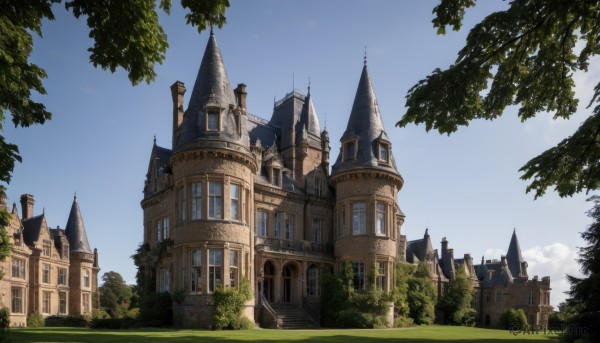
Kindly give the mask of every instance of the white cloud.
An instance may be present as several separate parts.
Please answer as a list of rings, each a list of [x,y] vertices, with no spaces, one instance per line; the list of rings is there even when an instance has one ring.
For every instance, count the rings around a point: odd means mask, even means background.
[[[506,253],[504,249],[494,248],[489,248],[484,251],[484,256],[486,260],[499,259],[501,258],[499,257],[506,255]]]
[[[565,300],[567,296],[564,292],[569,290],[570,286],[565,275],[581,276],[577,260],[578,256],[578,251],[569,247],[564,244],[558,242],[545,246],[536,246],[523,250],[522,253],[524,260],[528,262],[528,273],[531,280],[535,274],[541,277],[550,275],[552,292],[551,295],[551,304],[556,307],[561,302]]]

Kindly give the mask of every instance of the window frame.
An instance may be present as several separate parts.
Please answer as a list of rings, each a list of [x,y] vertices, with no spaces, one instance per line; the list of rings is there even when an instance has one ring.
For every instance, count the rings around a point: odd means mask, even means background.
[[[191,216],[191,220],[198,220],[202,219],[202,195],[203,187],[202,182],[193,182],[191,185],[191,203],[192,209]]]
[[[206,112],[206,131],[211,132],[220,132],[221,130],[221,111],[217,109],[207,109]],[[215,124],[211,122],[211,118],[217,119],[216,120]],[[217,125],[213,127],[212,124],[213,124]]]
[[[312,237],[312,242],[318,244],[322,243],[322,234],[323,230],[322,229],[323,223],[323,219],[321,218],[313,217],[312,224],[312,232],[311,239]]]
[[[231,183],[229,187],[230,189],[230,212],[229,210],[230,220],[241,221],[240,205],[241,191],[241,185],[235,183]]]
[[[284,239],[289,240],[294,240],[294,226],[295,216],[293,215],[287,214],[285,215],[284,224]]]
[[[356,202],[352,203],[352,235],[362,235],[366,234],[366,224],[367,210],[367,206],[366,202],[359,201],[361,202]]]
[[[58,313],[61,314],[67,314],[67,292],[61,291],[62,292],[58,292],[59,300],[59,306]]]
[[[51,257],[51,242],[48,240],[43,240],[42,251],[42,256],[47,257]]]
[[[42,266],[42,283],[46,284],[50,284],[51,276],[51,268],[50,264],[46,263],[43,263]]]
[[[268,212],[264,210],[260,209],[259,209],[255,212],[257,212],[256,219],[257,223],[256,224],[256,235],[260,237],[267,237],[268,233]]]
[[[381,236],[385,236],[386,234],[386,227],[387,219],[386,221],[387,209],[387,204],[383,202],[376,202],[375,209],[376,209],[375,224],[376,235]]]
[[[67,276],[68,276],[66,268],[60,268],[59,266],[57,274],[57,285],[66,286],[67,284]]]
[[[278,211],[277,210],[274,214],[275,221],[274,232],[274,238],[281,238],[282,236],[284,224],[284,212]]]
[[[190,287],[190,294],[201,294],[203,290],[202,266],[203,258],[202,249],[198,248],[190,251],[191,276],[190,281],[191,282]]]
[[[239,269],[240,271],[239,260],[240,252],[237,250],[229,250],[229,287],[232,288],[237,288],[239,285]]]
[[[84,287],[86,288],[90,288],[90,280],[91,276],[89,270],[85,269],[87,270],[84,270],[83,281]]]
[[[47,314],[51,313],[51,291],[42,291],[42,312],[43,314]]]
[[[379,162],[385,163],[389,163],[390,159],[390,144],[387,142],[383,141],[379,141],[378,144],[378,158]],[[382,151],[385,151],[385,158],[382,157]]]
[[[11,313],[16,314],[24,314],[24,288],[22,287],[11,287]]]
[[[353,281],[353,286],[355,290],[360,291],[364,291],[365,289],[365,262],[363,261],[352,261]]]
[[[11,277],[23,280],[25,280],[26,276],[26,272],[25,268],[26,264],[24,259],[12,257],[11,268]]]
[[[344,155],[344,161],[351,161],[356,159],[357,157],[357,141],[355,140],[350,140],[352,141],[347,141],[343,143],[344,151],[343,149]]]
[[[224,186],[222,181],[210,181],[208,188],[209,194],[208,198],[209,202],[208,207],[208,219],[219,220],[223,220],[223,200]],[[212,192],[218,190],[218,192]]]
[[[209,261],[208,265],[209,269],[209,282],[208,293],[214,293],[218,287],[223,287],[223,262],[224,248],[216,248],[214,249],[209,249]]]
[[[376,286],[378,289],[385,290],[386,282],[387,267],[387,263],[384,261],[377,261],[377,263],[376,268],[377,266],[376,275]]]

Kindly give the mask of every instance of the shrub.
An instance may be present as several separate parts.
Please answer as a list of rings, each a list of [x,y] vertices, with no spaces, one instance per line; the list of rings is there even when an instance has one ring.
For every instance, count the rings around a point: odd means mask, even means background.
[[[472,308],[467,308],[469,309],[464,310],[462,314],[462,318],[461,319],[460,324],[464,326],[475,326],[477,322],[478,318],[478,314],[476,310]]]
[[[108,313],[105,308],[100,308],[98,309],[93,309],[92,312],[91,316],[92,320],[95,319],[102,319],[111,318],[111,317]]]
[[[414,325],[414,322],[412,318],[403,316],[399,316],[394,319],[394,327],[398,328],[409,327]]]
[[[241,324],[242,313],[245,303],[252,298],[252,293],[248,280],[242,279],[238,288],[217,288],[214,294],[214,310],[213,319],[215,329],[237,329],[245,324]]]
[[[245,330],[254,329],[256,328],[256,324],[251,320],[244,316],[235,319],[231,321],[231,329],[236,330]]]
[[[83,316],[78,314],[73,314],[75,315],[70,315],[65,318],[63,322],[64,326],[77,327],[86,327],[90,326],[90,322],[91,320],[92,319],[87,316]]]
[[[136,320],[131,318],[96,318],[92,320],[91,327],[97,329],[109,329],[113,330],[122,329],[128,329],[136,326]]]
[[[4,307],[0,308],[0,329],[6,329],[10,327],[10,313],[8,308],[7,307]]]
[[[139,315],[140,322],[143,326],[158,327],[171,326],[173,320],[172,305],[172,301],[169,293],[152,293],[148,294],[143,297]]]
[[[43,316],[39,311],[35,311],[35,312],[30,314],[27,318],[27,326],[30,327],[44,327],[45,325],[45,320]]]
[[[128,310],[126,314],[126,317],[136,319],[138,319],[140,314],[140,309],[138,308],[132,308]]]
[[[501,313],[499,324],[500,328],[508,330],[511,329],[522,329],[527,326],[527,322],[526,315],[522,309],[517,310],[512,308],[506,310]]]

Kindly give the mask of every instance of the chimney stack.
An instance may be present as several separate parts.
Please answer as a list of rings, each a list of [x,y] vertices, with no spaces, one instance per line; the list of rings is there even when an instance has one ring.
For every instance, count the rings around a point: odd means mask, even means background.
[[[240,85],[239,83],[237,87],[234,91],[236,99],[237,105],[244,110],[246,110],[247,103],[246,99],[247,99],[246,85],[242,83]]]
[[[34,196],[30,194],[23,194],[20,199],[22,210],[22,220],[28,219],[29,218],[33,216],[34,207],[35,199],[34,201]]]
[[[177,132],[181,125],[183,120],[183,113],[184,115],[183,104],[184,96],[186,89],[183,82],[177,80],[171,87],[171,91],[173,102],[173,135],[172,139],[174,148],[177,141]]]

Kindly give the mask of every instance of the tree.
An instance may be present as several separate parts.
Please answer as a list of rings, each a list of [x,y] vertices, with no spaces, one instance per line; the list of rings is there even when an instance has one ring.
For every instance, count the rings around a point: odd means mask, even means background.
[[[102,276],[103,285],[99,288],[100,296],[100,305],[107,309],[112,318],[121,318],[126,316],[132,296],[131,288],[127,285],[120,274],[113,271],[109,271]]]
[[[79,0],[64,1],[66,9],[71,11],[76,18],[85,17],[94,43],[88,50],[90,54],[90,62],[95,66],[113,72],[119,67],[127,71],[131,84],[136,85],[143,81],[150,83],[155,77],[154,65],[163,62],[168,45],[167,37],[158,21],[155,0],[97,0],[93,1]],[[43,69],[29,61],[33,46],[33,33],[42,36],[42,23],[44,19],[53,20],[56,7],[63,0],[42,0],[38,1],[4,1],[0,7],[0,131],[3,130],[5,119],[10,116],[15,127],[28,127],[35,124],[43,124],[53,116],[42,103],[31,100],[32,92],[46,94],[42,81],[47,75]],[[229,4],[229,0],[181,0],[181,6],[189,11],[186,15],[186,22],[197,27],[199,32],[205,30],[208,25],[221,27],[226,23],[225,12]],[[16,162],[22,161],[17,145],[6,142],[4,136],[0,134],[0,182],[9,183]],[[158,7],[168,14],[172,5],[171,0],[160,0]],[[5,197],[4,186],[0,185],[0,198]],[[9,213],[6,209],[0,209],[1,217]]]
[[[568,119],[577,109],[578,101],[575,97],[573,75],[574,71],[588,71],[590,58],[600,53],[600,1],[546,0],[515,0],[508,3],[508,9],[490,14],[469,32],[465,46],[459,52],[455,63],[445,70],[437,69],[410,89],[406,97],[407,111],[396,125],[402,127],[410,123],[425,124],[426,130],[436,129],[442,134],[450,134],[475,119],[493,120],[502,115],[507,106],[520,105],[518,114],[523,122],[541,112],[552,112],[555,118]],[[587,192],[600,188],[600,105],[596,105],[589,116],[573,135],[526,163],[521,169],[523,180],[532,180],[525,191],[534,191],[536,199],[552,186],[562,198],[583,191]],[[459,31],[466,8],[475,6],[476,0],[443,0],[434,9],[435,17],[432,22],[440,34],[444,34],[448,25]],[[596,87],[588,108],[599,101],[600,83]]]
[[[433,323],[435,319],[435,305],[436,293],[433,287],[431,276],[426,264],[420,263],[413,275],[408,278],[407,283],[407,293],[406,297],[409,310],[409,316],[413,319],[416,324],[423,325],[428,325]]]
[[[455,325],[471,325],[470,320],[471,313],[475,310],[471,306],[474,289],[472,283],[467,279],[463,265],[460,265],[456,271],[456,275],[445,289],[444,293],[440,302],[440,306],[444,313],[444,319],[445,323]]]
[[[575,330],[575,333],[568,335],[567,340],[575,340],[584,334],[588,334],[584,338],[592,342],[600,341],[600,332],[598,329],[598,323],[600,323],[600,196],[593,196],[587,200],[591,201],[595,204],[587,213],[594,221],[581,236],[590,245],[580,248],[580,257],[578,260],[581,265],[581,270],[585,277],[579,278],[568,276],[571,287],[569,294],[571,298],[567,302],[576,313],[567,322],[576,326],[580,330]]]

